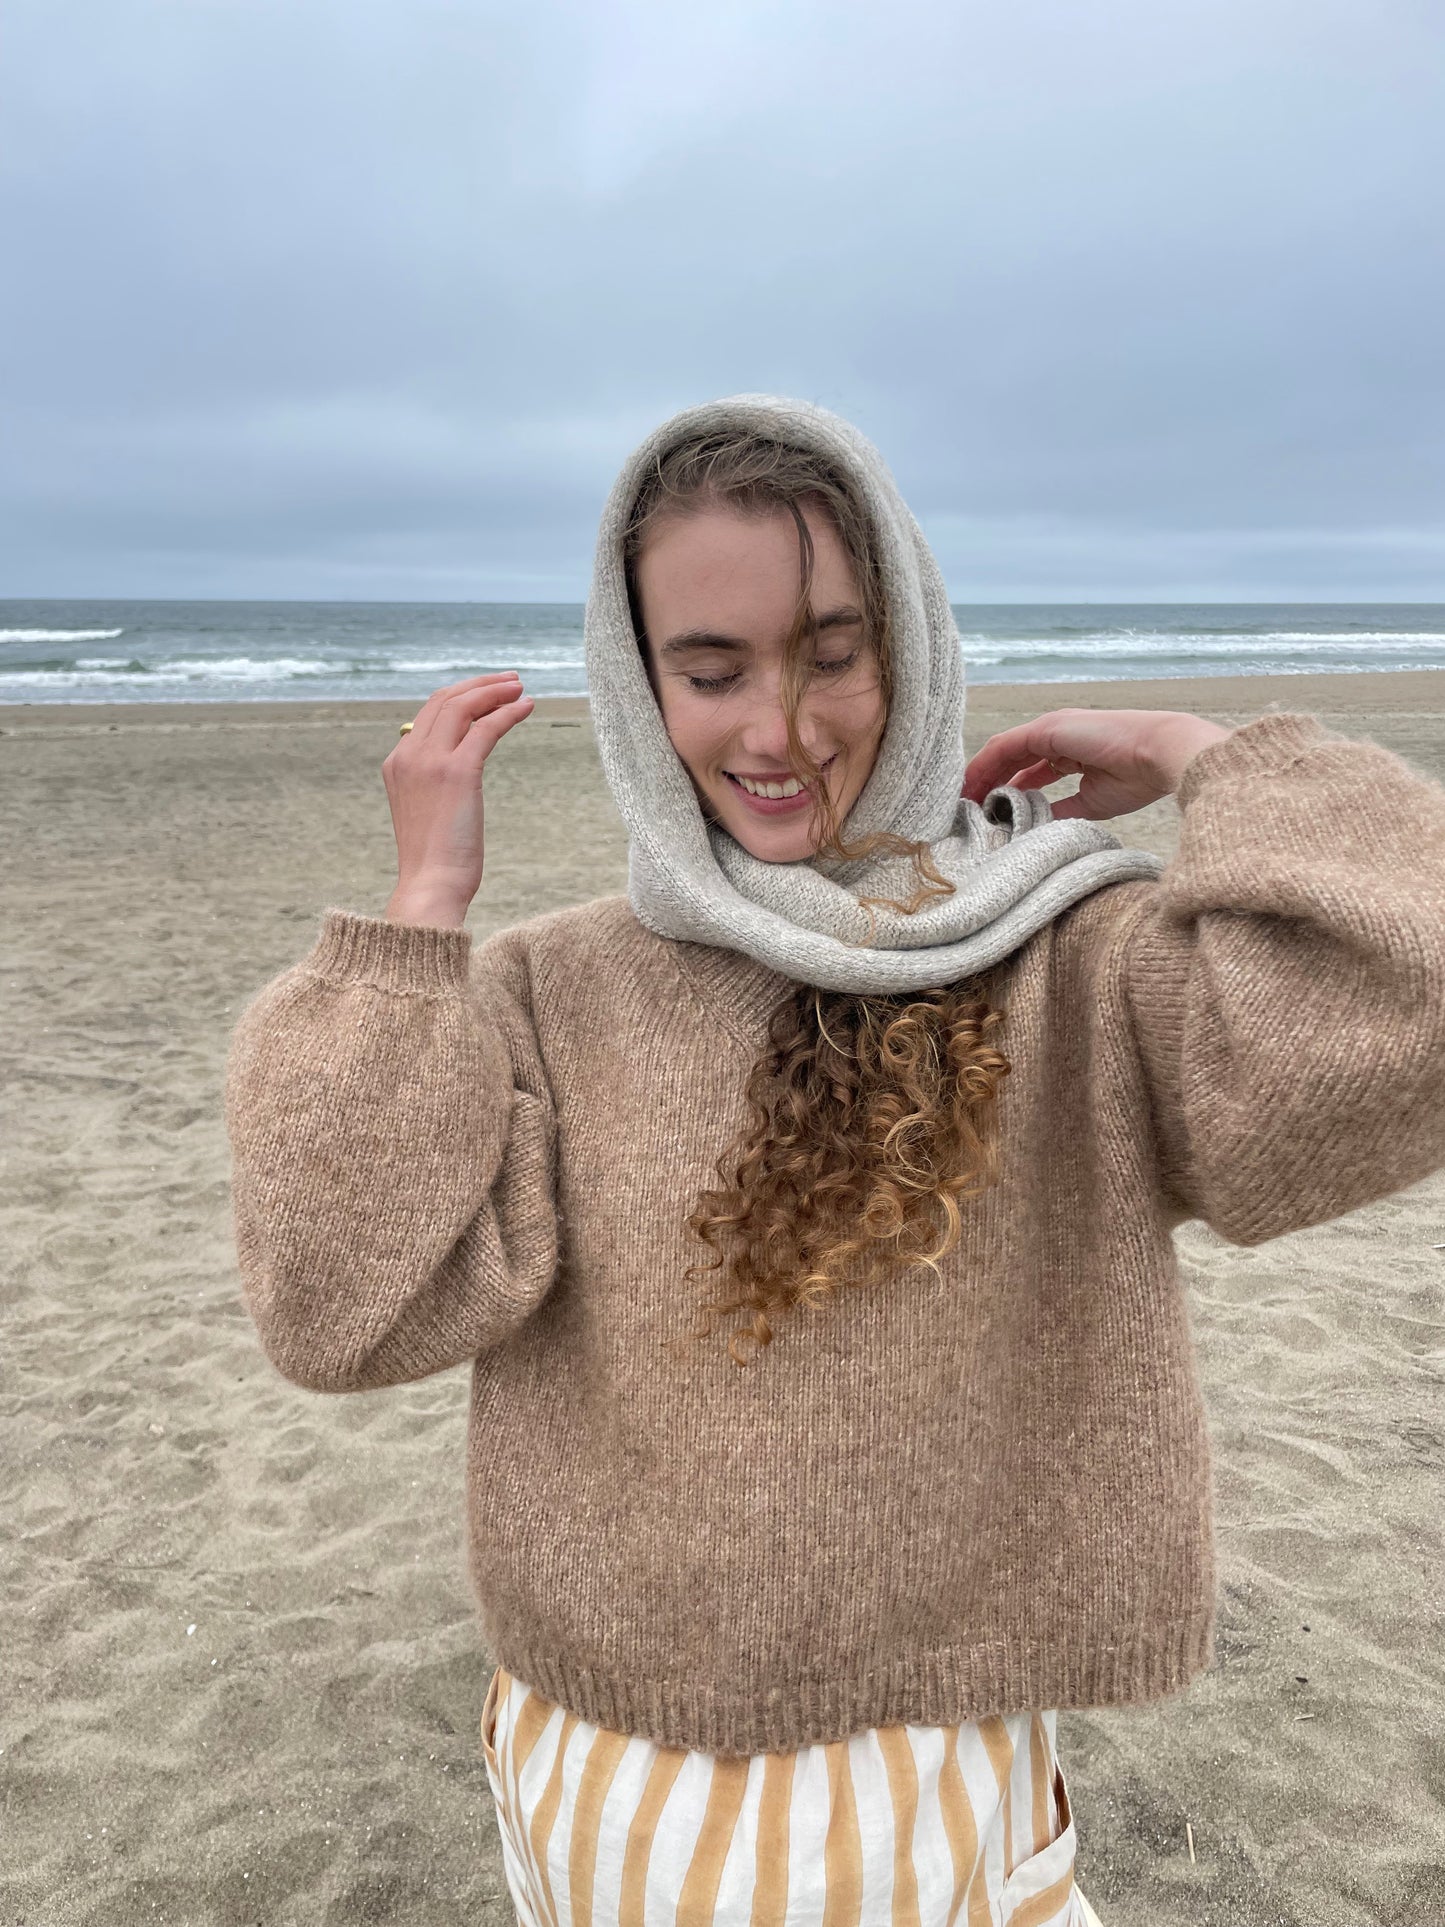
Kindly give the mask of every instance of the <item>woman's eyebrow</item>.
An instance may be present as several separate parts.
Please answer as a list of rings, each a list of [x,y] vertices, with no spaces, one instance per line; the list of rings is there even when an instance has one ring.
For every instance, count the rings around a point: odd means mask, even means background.
[[[749,650],[752,646],[748,640],[704,629],[694,629],[678,633],[660,646],[659,655],[676,656],[691,651],[709,649],[738,652]],[[860,611],[852,605],[843,605],[817,617],[815,627],[817,632],[858,625],[863,620]]]
[[[710,649],[742,652],[752,646],[742,639],[711,631],[696,629],[679,633],[660,646],[659,654],[666,656],[678,655],[691,651]]]

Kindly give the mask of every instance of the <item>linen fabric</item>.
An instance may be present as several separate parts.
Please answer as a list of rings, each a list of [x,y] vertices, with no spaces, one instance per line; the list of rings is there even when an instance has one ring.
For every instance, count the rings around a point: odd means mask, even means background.
[[[895,1726],[788,1753],[724,1760],[605,1730],[569,1714],[499,1667],[490,1680],[481,1722],[482,1751],[497,1813],[505,1875],[521,1927],[697,1927],[826,1922],[842,1927],[968,1927],[1098,1927],[1074,1880],[1075,1828],[1056,1748],[1056,1713],[1035,1712],[942,1728]]]
[[[745,1370],[727,1357],[723,1329],[690,1346],[697,1305],[716,1285],[684,1274],[704,1253],[685,1221],[748,1112],[742,1090],[790,980],[731,948],[656,937],[619,896],[536,917],[486,939],[329,908],[311,950],[252,997],[234,1028],[225,1086],[241,1289],[267,1356],[296,1385],[329,1392],[371,1390],[470,1365],[466,1520],[470,1570],[492,1659],[581,1721],[720,1757],[787,1751],[897,1724],[946,1725],[1033,1710],[1136,1702],[1182,1689],[1210,1660],[1215,1586],[1208,1437],[1171,1230],[1188,1217],[1248,1246],[1395,1192],[1445,1164],[1445,791],[1382,748],[1333,736],[1309,717],[1269,714],[1206,746],[1182,773],[1180,847],[1161,876],[1096,890],[1025,941],[989,979],[1011,1068],[998,1101],[999,1182],[966,1210],[961,1240],[934,1273],[914,1267],[798,1312]]]
[[[1161,860],[1148,852],[1125,849],[1103,825],[1083,819],[1054,821],[1042,795],[1001,786],[980,805],[962,797],[965,672],[960,640],[937,563],[880,454],[855,427],[823,408],[767,395],[742,395],[684,410],[656,429],[626,462],[603,509],[585,621],[585,645],[591,712],[604,771],[629,833],[628,898],[638,919],[657,934],[733,948],[800,982],[840,991],[891,993],[949,984],[998,961],[1070,904],[1114,881],[1157,875]],[[929,844],[933,863],[956,890],[913,916],[880,908],[872,938],[860,895],[908,902],[917,882],[910,859],[890,856],[772,864],[754,857],[721,826],[706,823],[690,778],[671,745],[647,676],[626,593],[623,540],[639,485],[660,456],[685,433],[754,430],[826,456],[854,479],[871,520],[892,627],[893,685],[885,731],[869,779],[842,827],[846,839],[882,829]]]

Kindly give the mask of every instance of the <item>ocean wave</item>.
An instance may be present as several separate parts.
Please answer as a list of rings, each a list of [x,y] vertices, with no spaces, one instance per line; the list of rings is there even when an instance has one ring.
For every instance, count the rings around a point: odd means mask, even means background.
[[[336,673],[336,665],[314,660],[233,658],[229,659],[182,659],[152,664],[116,659],[82,659],[74,667],[13,665],[0,680],[46,687],[61,687],[143,682],[150,684],[224,682],[282,682],[293,676],[329,676]]]
[[[480,674],[489,672],[474,666],[488,655],[494,659],[501,657],[504,668],[513,669],[524,675],[529,671],[579,668],[584,665],[581,649],[566,655],[542,656],[525,653],[525,645],[512,656],[494,646],[485,651],[475,651],[465,655],[433,659],[390,658],[378,665],[364,665],[366,669],[396,674],[465,670]]]
[[[0,644],[15,643],[70,642],[115,639],[124,634],[123,628],[97,630],[4,629],[0,629]]]
[[[337,664],[320,659],[284,657],[254,658],[244,657],[224,658],[176,658],[152,664],[150,674],[158,680],[174,678],[232,680],[276,680],[294,677],[335,675]]]
[[[963,649],[970,659],[1008,661],[1042,655],[1062,659],[1113,656],[1120,657],[1247,658],[1268,654],[1297,655],[1359,655],[1374,651],[1426,655],[1445,652],[1445,631],[1427,632],[1311,633],[1307,632],[1219,632],[1203,633],[1110,631],[1074,636],[1038,636],[1003,638],[996,635],[962,635]]]
[[[27,669],[0,675],[0,688],[23,690],[65,689],[134,683],[144,678],[134,674],[126,674],[114,671],[85,671],[73,669]],[[2,699],[15,701],[16,697],[7,696]]]
[[[453,659],[416,661],[401,658],[364,661],[327,661],[322,659],[286,657],[178,658],[147,662],[134,658],[83,657],[70,664],[52,659],[41,663],[10,663],[3,672],[8,679],[62,686],[73,683],[144,680],[155,684],[168,681],[267,682],[327,678],[339,681],[431,674],[446,671],[487,672],[476,667],[486,656],[472,655]],[[581,653],[505,662],[522,673],[583,669]]]

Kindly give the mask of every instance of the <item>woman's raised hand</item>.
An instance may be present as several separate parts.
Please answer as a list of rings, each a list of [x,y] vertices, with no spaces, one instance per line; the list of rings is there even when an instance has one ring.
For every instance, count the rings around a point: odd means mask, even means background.
[[[535,699],[523,693],[518,673],[509,671],[476,676],[435,691],[417,714],[412,729],[390,752],[382,764],[398,851],[398,882],[385,914],[389,920],[419,924],[460,926],[482,880],[484,857],[483,765],[500,737],[530,713]]]
[[[1053,818],[1109,819],[1138,809],[1175,790],[1186,764],[1209,743],[1231,733],[1219,725],[1185,712],[1064,708],[1049,712],[988,739],[966,765],[962,795],[980,804],[994,787],[1038,788],[1075,773],[1083,778],[1077,791],[1051,804]]]

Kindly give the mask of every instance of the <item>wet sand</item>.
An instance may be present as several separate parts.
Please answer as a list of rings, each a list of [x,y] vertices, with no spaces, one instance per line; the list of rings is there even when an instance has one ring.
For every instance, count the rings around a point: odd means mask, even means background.
[[[0,795],[7,858],[0,957],[5,975],[0,1412],[0,1915],[5,1927],[277,1927],[277,1923],[511,1923],[477,1730],[488,1672],[466,1576],[462,1505],[467,1372],[345,1399],[309,1394],[282,1381],[261,1354],[235,1279],[220,1089],[230,1025],[253,991],[308,948],[327,904],[380,914],[394,880],[394,848],[379,767],[415,703],[0,707]],[[1433,1927],[1445,1918],[1445,1603],[1439,1529],[1445,1446],[1445,1178],[1343,1219],[1245,1252],[1191,1226],[1179,1235],[1214,1430],[1221,1571],[1219,1660],[1187,1694],[1145,1709],[1062,1714],[1058,1734],[1079,1821],[1079,1877],[1107,1927]],[[556,699],[503,742],[488,769],[489,870],[469,923],[475,933],[625,886],[625,841],[600,774],[585,701]],[[968,742],[1062,704],[1183,708],[1233,724],[1271,708],[1304,710],[1445,780],[1445,672],[974,688]],[[1127,839],[1169,852],[1178,816],[1171,800],[1122,821]]]

